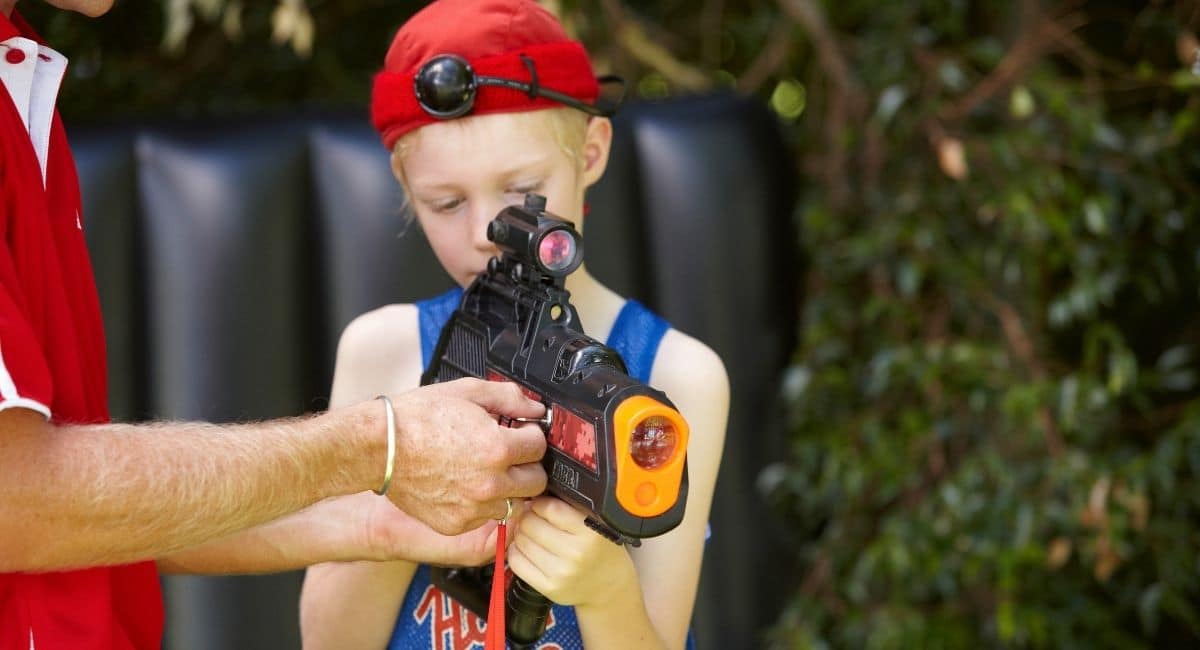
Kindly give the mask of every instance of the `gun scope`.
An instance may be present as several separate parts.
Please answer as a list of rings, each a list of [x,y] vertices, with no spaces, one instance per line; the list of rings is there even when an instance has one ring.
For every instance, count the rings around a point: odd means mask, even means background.
[[[504,254],[523,264],[532,264],[540,273],[557,279],[564,278],[579,267],[583,260],[583,243],[581,237],[570,222],[546,212],[546,197],[532,193],[526,195],[523,206],[511,206],[506,208],[489,223],[487,233],[488,239],[496,244]]]

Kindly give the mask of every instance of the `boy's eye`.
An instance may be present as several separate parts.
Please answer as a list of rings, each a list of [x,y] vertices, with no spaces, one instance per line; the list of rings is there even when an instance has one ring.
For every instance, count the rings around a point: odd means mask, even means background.
[[[531,182],[518,185],[510,186],[507,191],[508,193],[513,194],[523,195],[540,190],[543,184],[540,180],[535,182]]]
[[[430,206],[436,213],[446,213],[454,211],[457,208],[462,205],[465,199],[459,198],[448,199],[428,202]]]

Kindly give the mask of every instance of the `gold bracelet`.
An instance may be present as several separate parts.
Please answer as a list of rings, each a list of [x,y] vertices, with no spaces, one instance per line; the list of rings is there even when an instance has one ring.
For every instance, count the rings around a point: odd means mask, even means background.
[[[385,395],[379,395],[376,399],[382,400],[385,404],[387,411],[386,415],[387,433],[387,453],[385,474],[382,486],[376,493],[381,496],[387,494],[392,480],[396,447],[396,435],[395,414],[391,400]]]

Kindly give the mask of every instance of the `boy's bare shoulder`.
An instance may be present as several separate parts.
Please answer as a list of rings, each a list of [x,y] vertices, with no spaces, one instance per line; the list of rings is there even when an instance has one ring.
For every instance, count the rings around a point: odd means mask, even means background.
[[[421,369],[420,339],[417,307],[410,304],[396,304],[382,307],[362,314],[349,323],[342,333],[338,346],[330,402],[332,408],[369,399],[381,393],[404,391],[418,386]]]
[[[378,355],[389,350],[406,349],[413,345],[419,345],[418,312],[416,305],[410,304],[391,304],[361,314],[353,319],[344,329],[339,342],[339,354],[362,351]]]
[[[691,481],[695,496],[703,501],[710,492],[714,483],[724,444],[730,398],[730,384],[724,364],[718,354],[704,343],[675,329],[670,329],[662,339],[652,372],[650,384],[665,393],[689,422],[692,434],[688,448]]]
[[[701,393],[715,398],[729,395],[729,382],[724,363],[716,352],[699,340],[675,329],[669,329],[661,341],[651,376],[651,384],[670,393],[670,389],[684,390],[692,394]]]
[[[420,343],[418,311],[414,304],[394,304],[381,307],[358,316],[347,325],[340,338],[337,350],[337,369],[339,373],[350,371],[357,373],[377,374],[373,371],[384,372],[390,367],[410,359],[416,355],[419,361]]]

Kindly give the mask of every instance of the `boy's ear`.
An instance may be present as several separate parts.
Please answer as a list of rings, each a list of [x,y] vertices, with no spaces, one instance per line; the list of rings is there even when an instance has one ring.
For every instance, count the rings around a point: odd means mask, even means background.
[[[389,156],[391,169],[395,178],[403,182],[402,158],[395,149],[393,150]]]
[[[598,117],[593,117],[588,120],[583,149],[583,168],[585,187],[589,187],[602,177],[606,169],[611,148],[613,132],[611,122],[608,118]]]

